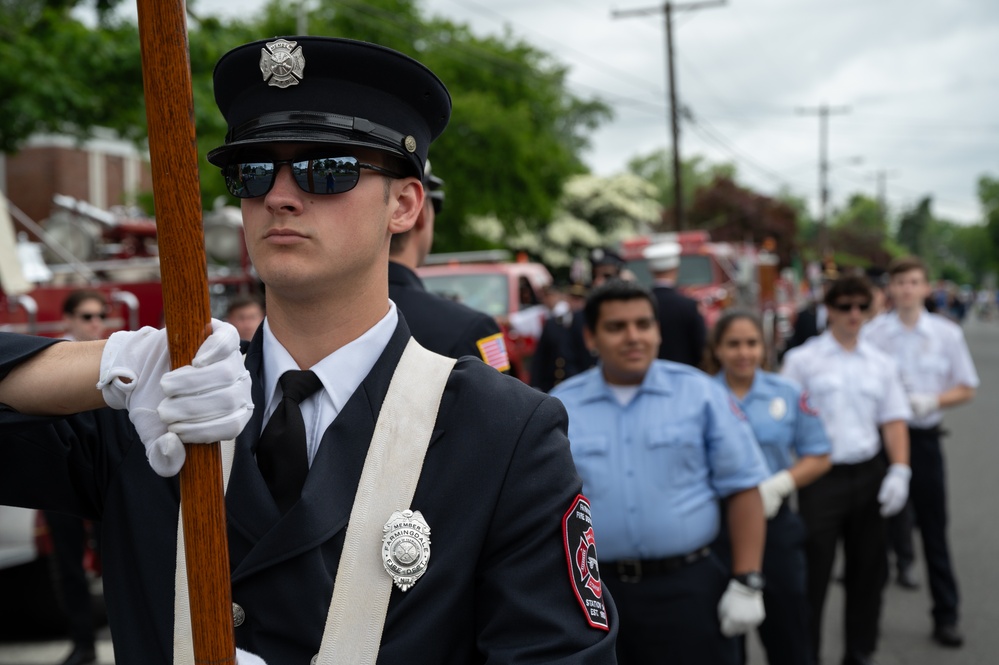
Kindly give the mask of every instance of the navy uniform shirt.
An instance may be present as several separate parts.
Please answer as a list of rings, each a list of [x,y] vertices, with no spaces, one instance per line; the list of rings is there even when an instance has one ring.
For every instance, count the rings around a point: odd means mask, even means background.
[[[600,557],[605,560],[662,558],[692,552],[711,543],[719,533],[720,517],[718,500],[755,486],[768,477],[766,464],[744,416],[729,395],[705,373],[681,364],[656,360],[628,405],[621,405],[603,377],[600,365],[558,385],[551,393],[562,401],[569,415],[569,436],[573,457],[592,505],[594,526],[599,537]]]
[[[560,403],[467,357],[457,363],[448,380],[411,508],[421,511],[433,531],[431,559],[424,575],[407,593],[392,589],[378,660],[380,665],[414,662],[454,665],[482,663],[614,664],[617,616],[608,595],[597,598],[585,583],[588,572],[571,568],[567,548],[586,530],[577,515],[581,482],[574,469],[566,435],[566,415]],[[237,439],[226,504],[232,597],[245,611],[245,621],[235,629],[236,645],[276,665],[306,665],[319,649],[354,495],[388,383],[411,335],[402,316],[381,356],[324,433],[303,489],[302,500],[281,515],[252,456],[264,414],[263,331],[259,329],[246,354],[255,408],[251,420]],[[119,663],[172,664],[175,556],[179,497],[178,479],[157,477],[148,465],[143,445],[124,412],[104,408],[65,418],[38,418],[0,409],[0,504],[57,510],[103,521],[104,589]],[[15,366],[55,340],[0,333],[0,380]],[[593,602],[603,600],[606,616],[593,617]]]
[[[829,454],[831,446],[820,418],[810,403],[807,394],[793,382],[773,373],[756,370],[751,388],[741,400],[733,395],[749,422],[766,460],[771,474],[790,468],[796,459],[805,456],[820,456]],[[723,371],[714,378],[727,389]]]
[[[461,304],[428,292],[415,272],[400,263],[389,261],[389,296],[406,318],[413,336],[423,347],[442,355],[453,358],[471,355],[489,363],[497,370],[507,372],[510,366],[499,326],[494,319],[486,314]],[[500,354],[488,353],[486,349],[504,349]]]

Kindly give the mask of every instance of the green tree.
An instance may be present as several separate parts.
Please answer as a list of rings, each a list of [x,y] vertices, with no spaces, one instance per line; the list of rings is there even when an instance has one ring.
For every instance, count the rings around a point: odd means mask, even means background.
[[[663,210],[663,218],[660,230],[665,231],[675,230],[673,220],[673,209],[675,200],[672,153],[664,149],[645,155],[640,155],[630,160],[627,167],[629,171],[652,183],[657,189],[657,198]],[[694,156],[681,162],[681,173],[683,196],[686,211],[690,211],[698,190],[709,185],[717,178],[727,178],[734,181],[736,173],[735,167],[732,163],[710,164],[702,156]]]
[[[138,139],[146,135],[142,96],[141,66],[137,28],[127,23],[112,21],[107,11],[116,2],[100,1],[97,6],[103,19],[95,29],[88,28],[70,14],[77,1],[4,0],[0,5],[0,61],[7,65],[0,68],[0,88],[3,92],[0,110],[0,152],[16,152],[31,135],[38,133],[60,133],[85,138],[91,128],[98,125],[116,130],[123,136]]]
[[[926,255],[926,235],[932,221],[931,202],[930,197],[924,197],[915,207],[904,212],[901,216],[896,238],[899,245],[912,254],[922,257]]]

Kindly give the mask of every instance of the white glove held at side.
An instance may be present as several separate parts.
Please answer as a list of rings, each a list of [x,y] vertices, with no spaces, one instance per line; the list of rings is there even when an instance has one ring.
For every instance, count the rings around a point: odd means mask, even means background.
[[[126,409],[145,447],[150,464],[156,473],[165,477],[176,475],[183,464],[186,454],[182,442],[201,443],[231,439],[238,435],[249,419],[252,409],[249,374],[244,368],[239,348],[238,334],[230,324],[212,320],[213,332],[200,347],[191,364],[171,371],[166,331],[147,327],[135,332],[117,332],[109,338],[102,355],[100,380],[96,387],[102,391],[106,403],[112,408]]]
[[[721,599],[717,608],[721,631],[724,636],[731,637],[744,634],[762,623],[766,616],[762,591],[752,589],[734,579],[729,582],[728,586]]]
[[[939,409],[939,400],[937,396],[932,394],[912,394],[908,396],[909,400],[910,406],[916,419],[923,419]]]
[[[891,464],[886,475],[883,480],[878,495],[878,500],[881,505],[880,514],[885,517],[890,517],[899,513],[904,507],[908,498],[909,490],[909,483],[911,476],[911,470],[909,466],[901,464]]]
[[[263,659],[256,655],[246,651],[236,648],[236,665],[267,665]]]
[[[759,484],[758,488],[763,504],[764,512],[767,519],[773,518],[779,510],[784,500],[795,488],[795,481],[788,470],[782,470],[771,476]]]

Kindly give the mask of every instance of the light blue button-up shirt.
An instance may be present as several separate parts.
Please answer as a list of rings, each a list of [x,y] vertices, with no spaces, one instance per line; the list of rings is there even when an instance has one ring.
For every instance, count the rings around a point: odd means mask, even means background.
[[[755,486],[768,476],[766,464],[744,416],[728,393],[705,373],[682,364],[657,360],[649,369],[634,398],[622,407],[605,381],[599,366],[561,383],[550,393],[561,400],[568,411],[570,447],[589,501],[601,560],[661,558],[688,553],[711,543],[718,534],[720,520],[719,499]]]
[[[831,450],[831,445],[821,420],[801,388],[791,381],[773,373],[757,370],[750,389],[741,400],[732,395],[746,415],[772,474],[791,467],[796,458],[812,455],[828,455]],[[714,378],[727,389],[723,371]]]

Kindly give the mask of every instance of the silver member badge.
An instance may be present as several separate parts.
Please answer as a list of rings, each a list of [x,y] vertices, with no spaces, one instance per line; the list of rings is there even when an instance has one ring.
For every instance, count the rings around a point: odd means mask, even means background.
[[[384,567],[398,588],[404,592],[411,588],[425,572],[430,556],[430,528],[420,511],[395,511],[383,528],[382,558]]]
[[[298,84],[300,80],[304,78],[305,59],[301,47],[297,46],[297,42],[279,39],[275,41],[267,43],[265,48],[261,49],[260,69],[263,75],[263,79],[271,86],[283,88]]]
[[[788,410],[787,403],[782,397],[775,397],[770,403],[769,408],[769,412],[772,418],[777,421],[782,420],[787,413]]]

